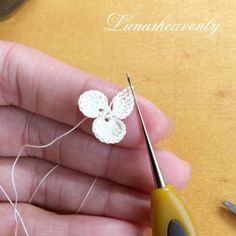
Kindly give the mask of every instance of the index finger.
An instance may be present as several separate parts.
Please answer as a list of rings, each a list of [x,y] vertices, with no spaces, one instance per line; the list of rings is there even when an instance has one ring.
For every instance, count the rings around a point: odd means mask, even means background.
[[[33,112],[44,116],[70,125],[74,125],[80,121],[83,117],[77,106],[77,101],[80,95],[85,91],[91,89],[99,90],[107,96],[109,100],[121,90],[118,86],[90,75],[78,69],[58,61],[36,50],[18,44],[5,42],[0,42],[0,105],[14,105],[31,112]],[[144,119],[152,141],[156,142],[168,134],[170,129],[169,123],[164,114],[152,104],[143,98],[139,97],[140,108],[142,109]],[[144,142],[139,120],[136,110],[125,120],[127,128],[127,133],[125,137],[121,142],[120,145],[132,147],[140,146]],[[91,127],[88,125],[82,127],[86,132],[91,133]]]

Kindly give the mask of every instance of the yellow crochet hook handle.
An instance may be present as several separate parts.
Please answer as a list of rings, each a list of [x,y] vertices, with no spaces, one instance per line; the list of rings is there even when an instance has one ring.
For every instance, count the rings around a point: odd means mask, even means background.
[[[161,169],[158,163],[147,131],[145,125],[132,85],[131,80],[127,73],[127,77],[138,112],[140,119],[145,139],[151,167],[155,183],[157,188],[152,191],[151,198],[151,224],[152,228],[153,236],[198,236],[190,213],[186,206],[185,202],[183,201],[176,190],[170,185],[166,185],[162,174]]]
[[[151,220],[152,232],[153,236],[197,236],[198,234],[190,212],[189,211],[184,200],[180,196],[173,186],[169,185],[162,188],[157,188],[152,191],[151,196]]]

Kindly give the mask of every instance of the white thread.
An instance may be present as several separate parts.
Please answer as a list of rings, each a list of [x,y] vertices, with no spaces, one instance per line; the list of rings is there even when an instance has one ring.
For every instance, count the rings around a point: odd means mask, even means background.
[[[55,166],[46,173],[46,175],[42,178],[40,182],[37,186],[35,190],[31,196],[29,202],[27,203],[31,204],[33,199],[37,192],[39,188],[44,181],[54,170],[60,166],[60,164],[58,164]]]
[[[18,223],[17,210],[18,209],[14,208],[14,212],[15,226],[15,230],[14,235],[17,236],[18,232]]]
[[[18,232],[18,220],[17,213],[17,209],[14,208],[14,212],[15,224],[15,231],[14,235],[17,236]]]
[[[79,108],[84,115],[90,118],[95,118],[94,122],[93,120],[92,130],[95,135],[100,141],[108,144],[112,144],[120,142],[124,137],[126,133],[126,128],[125,124],[121,121],[131,114],[134,106],[134,99],[130,88],[126,88],[117,94],[112,100],[108,107],[108,100],[104,94],[99,91],[95,90],[90,90],[83,93],[78,100],[78,104]]]
[[[38,149],[42,148],[46,148],[52,145],[60,139],[69,134],[79,127],[84,121],[88,119],[86,116],[85,118],[81,120],[78,124],[71,129],[65,133],[59,136],[49,143],[44,145],[36,145],[26,144],[22,146],[13,164],[11,173],[11,177],[13,188],[15,195],[14,212],[15,219],[16,225],[15,236],[17,236],[18,221],[16,211],[17,211],[18,197],[18,193],[16,188],[15,179],[15,168],[18,161],[20,157],[22,152],[23,152],[24,148],[30,147],[33,148],[38,148]]]
[[[22,220],[21,216],[19,216],[17,208],[18,200],[18,194],[15,182],[15,171],[16,165],[24,149],[28,147],[35,148],[46,148],[52,145],[60,139],[69,134],[79,127],[87,118],[96,118],[93,123],[93,132],[98,139],[102,142],[109,143],[107,144],[120,142],[123,138],[126,132],[126,126],[121,120],[129,116],[133,109],[134,105],[134,100],[130,88],[127,88],[118,93],[112,100],[112,101],[108,107],[108,101],[105,95],[99,91],[93,90],[87,91],[81,95],[78,101],[79,108],[83,114],[87,116],[75,126],[71,129],[65,133],[61,135],[49,143],[45,145],[36,145],[26,144],[22,146],[14,162],[12,167],[11,178],[14,191],[15,195],[15,202],[13,205],[14,209],[14,213],[16,225],[15,232],[15,236],[17,236],[18,226],[18,217]],[[33,199],[39,188],[43,182],[59,165],[59,164],[51,169],[43,178],[40,182],[30,198],[29,203],[31,203]],[[93,182],[88,191],[79,208],[76,213],[78,214],[83,206],[96,182],[98,178],[97,176]]]
[[[29,236],[29,234],[27,230],[26,226],[21,216],[21,215],[17,209],[15,211],[15,207],[14,204],[11,200],[9,196],[0,184],[0,188],[9,202],[12,206],[14,210],[18,216],[22,224],[24,230],[27,236]]]
[[[78,214],[82,208],[89,195],[93,188],[95,184],[98,179],[98,177],[95,177],[95,178],[87,193],[84,198],[79,208],[76,212],[76,214]]]

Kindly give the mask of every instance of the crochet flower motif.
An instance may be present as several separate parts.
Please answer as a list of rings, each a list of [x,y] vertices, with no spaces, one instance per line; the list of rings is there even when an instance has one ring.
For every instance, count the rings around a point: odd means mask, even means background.
[[[101,92],[96,90],[92,90],[86,91],[81,95],[78,101],[78,105],[81,112],[86,116],[90,118],[95,118],[92,125],[92,130],[95,135],[100,141],[108,144],[112,144],[120,142],[124,137],[126,133],[126,127],[122,120],[129,116],[133,110],[134,104],[134,99],[130,88],[125,88],[114,97],[108,106],[108,100],[106,96]]]

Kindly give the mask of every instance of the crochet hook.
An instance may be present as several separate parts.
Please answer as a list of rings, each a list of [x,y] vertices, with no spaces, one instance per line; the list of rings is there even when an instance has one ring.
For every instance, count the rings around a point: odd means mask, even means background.
[[[190,212],[189,211],[186,205],[186,202],[182,199],[177,191],[172,185],[166,184],[160,167],[159,165],[153,148],[147,131],[141,111],[132,85],[130,76],[126,74],[129,85],[137,108],[138,114],[140,119],[148,153],[151,167],[155,184],[155,188],[153,190],[151,194],[151,222],[152,232],[153,236],[197,236],[198,234]]]
[[[233,213],[236,214],[236,205],[232,203],[229,201],[225,201],[224,200],[223,205]]]

